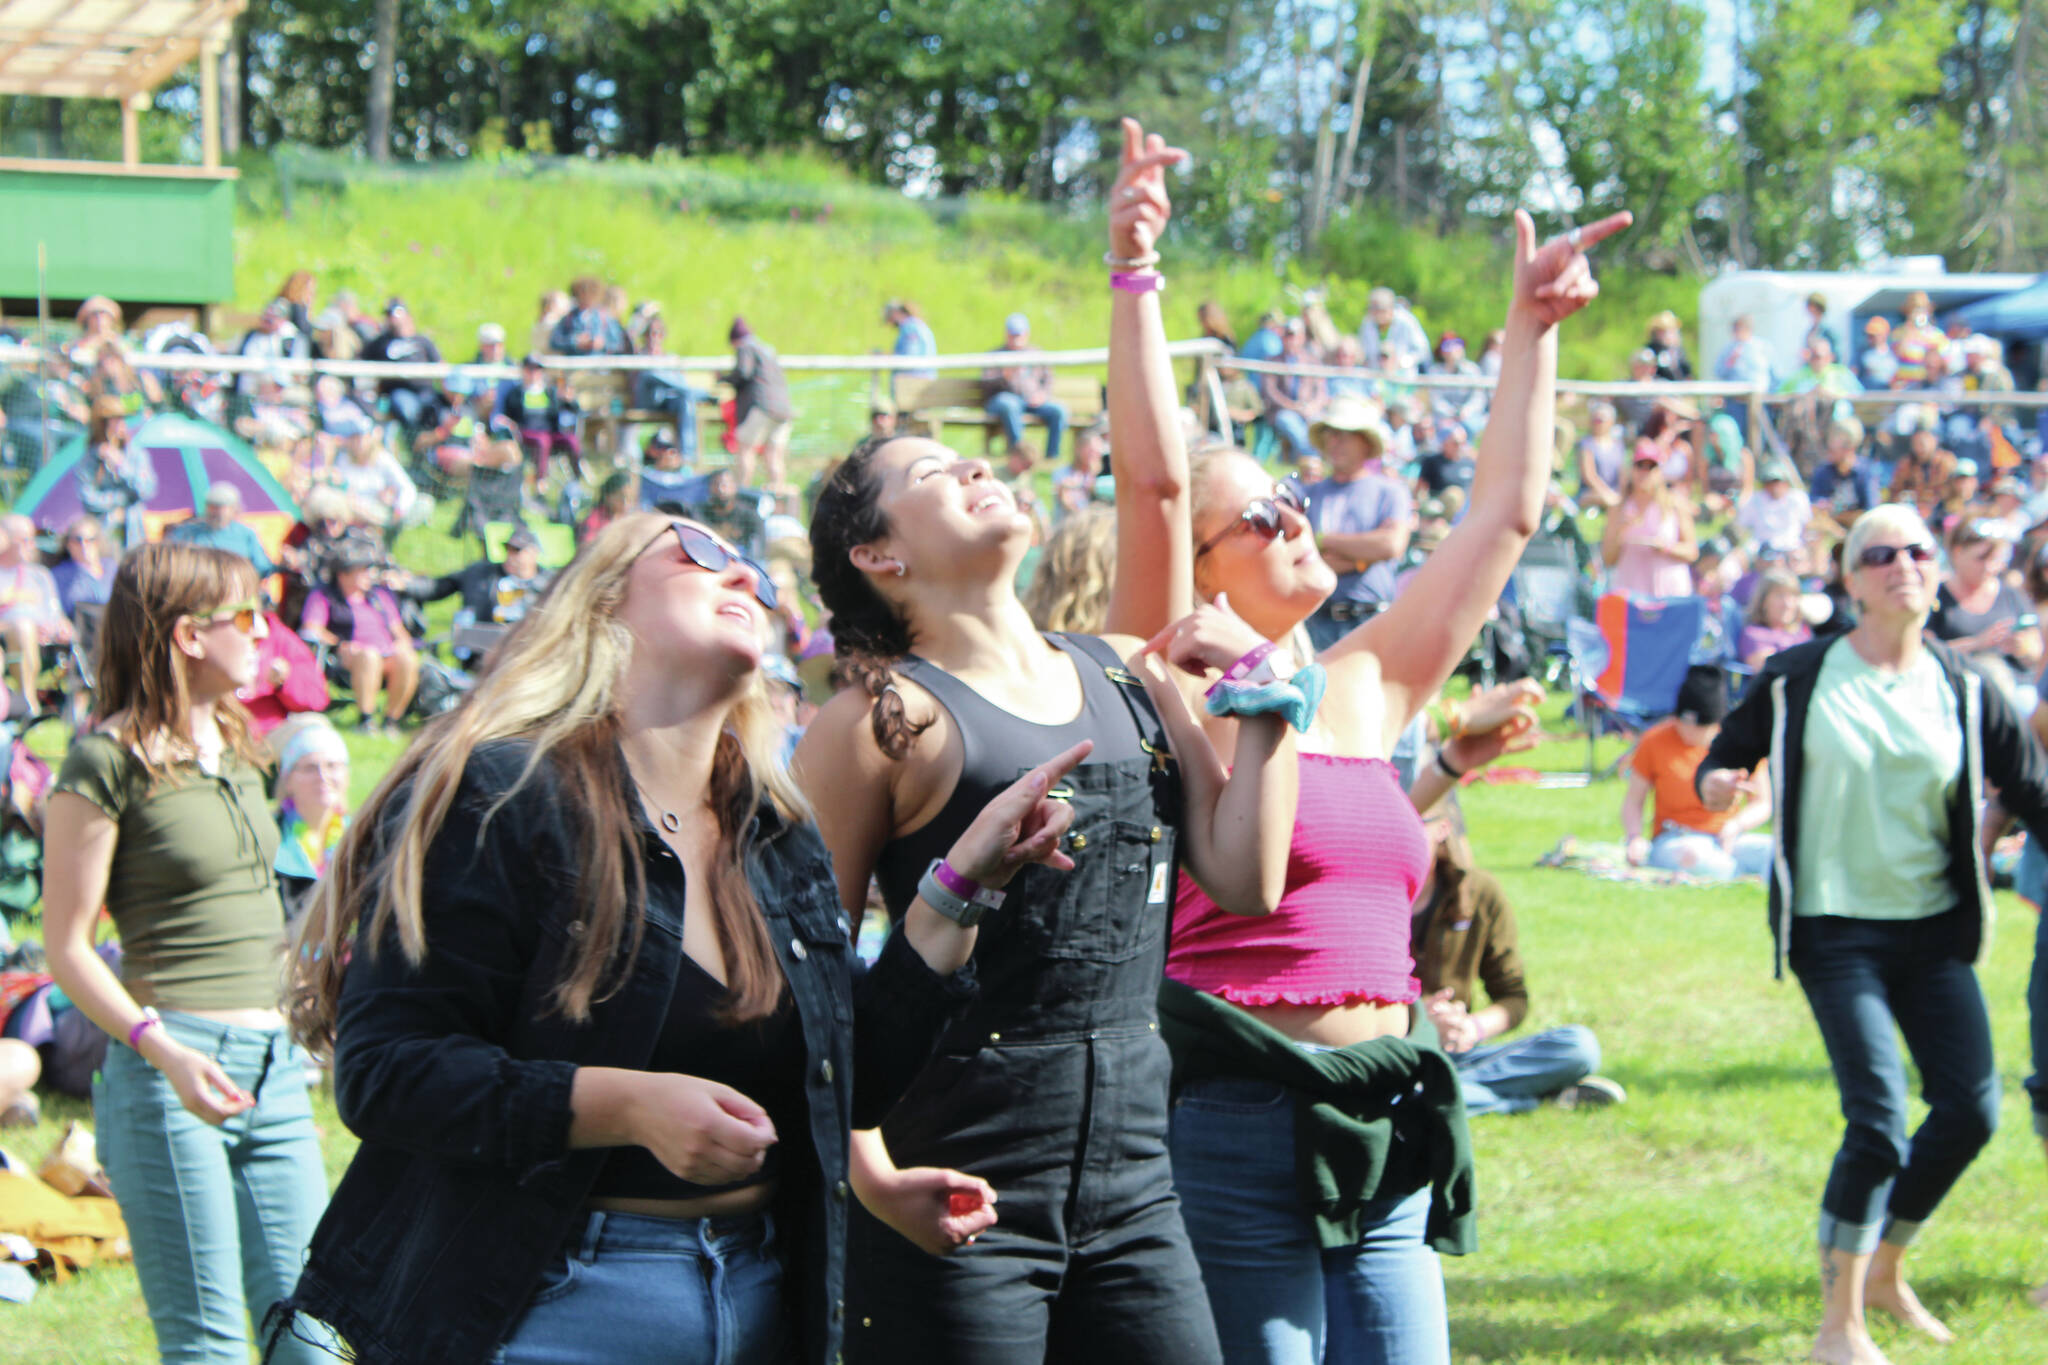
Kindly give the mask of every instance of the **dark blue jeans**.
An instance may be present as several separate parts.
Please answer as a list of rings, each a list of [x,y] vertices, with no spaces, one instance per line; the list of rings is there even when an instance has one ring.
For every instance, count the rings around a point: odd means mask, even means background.
[[[2035,1133],[2048,1139],[2048,912],[2037,915],[2037,935],[2028,988],[2032,1073],[2025,1083],[2031,1099]],[[2016,878],[2016,890],[2039,910],[2048,900],[2048,856],[2030,833]]]
[[[1814,1011],[1838,1086],[1846,1129],[1822,1201],[1821,1244],[1858,1254],[1874,1251],[1880,1239],[1906,1246],[1996,1129],[2000,1093],[1985,1002],[1973,966],[1955,954],[1957,910],[1920,920],[1896,921],[1820,916],[1795,918],[1789,960]],[[1907,1139],[1907,1074],[1896,1042],[1895,1025],[1921,1075],[1921,1095],[1930,1113]]]
[[[1028,416],[1038,419],[1046,429],[1045,457],[1046,461],[1057,461],[1068,418],[1065,406],[1051,401],[1031,407],[1021,395],[1011,392],[992,394],[985,403],[985,410],[1002,425],[1008,446],[1015,447],[1022,442],[1024,434],[1024,419]]]

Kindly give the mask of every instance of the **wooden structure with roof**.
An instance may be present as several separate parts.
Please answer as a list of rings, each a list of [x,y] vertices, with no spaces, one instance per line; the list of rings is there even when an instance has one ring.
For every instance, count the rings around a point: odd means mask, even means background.
[[[0,157],[0,299],[15,301],[36,296],[38,248],[49,252],[47,291],[54,301],[73,301],[96,293],[134,304],[210,305],[231,295],[234,169],[220,167],[219,57],[247,0],[0,0],[0,94],[119,101],[123,155],[120,163]],[[200,165],[144,165],[140,159],[138,117],[154,91],[196,58],[200,75]]]

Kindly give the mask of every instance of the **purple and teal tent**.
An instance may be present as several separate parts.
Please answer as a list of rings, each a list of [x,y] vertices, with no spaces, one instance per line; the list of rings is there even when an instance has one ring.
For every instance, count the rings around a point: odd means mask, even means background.
[[[198,514],[208,487],[215,480],[230,482],[241,492],[245,520],[273,556],[300,514],[293,500],[244,440],[220,428],[180,414],[166,413],[145,420],[130,432],[129,445],[146,453],[157,474],[157,490],[144,507],[151,540],[160,537],[164,528]],[[78,470],[89,455],[83,435],[60,450],[25,486],[12,511],[33,517],[39,528],[57,534],[84,510],[79,498]]]

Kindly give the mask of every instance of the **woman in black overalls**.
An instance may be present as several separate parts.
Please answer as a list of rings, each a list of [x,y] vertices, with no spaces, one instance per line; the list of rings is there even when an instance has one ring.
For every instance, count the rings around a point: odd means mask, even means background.
[[[798,751],[795,767],[831,849],[844,905],[860,908],[873,872],[894,919],[908,910],[923,875],[988,789],[1083,739],[1095,746],[1062,787],[1075,812],[1064,847],[1074,869],[1024,868],[983,926],[975,957],[982,995],[879,1131],[856,1136],[856,1187],[879,1215],[855,1220],[845,1353],[850,1361],[1037,1365],[1044,1360],[1201,1365],[1221,1359],[1171,1183],[1165,1144],[1169,1066],[1155,1017],[1177,855],[1213,896],[1253,914],[1278,902],[1293,815],[1295,762],[1280,720],[1246,723],[1227,771],[1140,640],[1038,635],[1012,587],[1031,527],[985,466],[920,437],[865,442],[838,470],[819,499],[812,529],[816,573],[844,667],[860,680],[819,713]],[[1110,398],[1118,443],[1177,442],[1175,391],[1155,292],[1114,295]],[[1114,194],[1112,256],[1143,261],[1166,211],[1161,169],[1177,156],[1127,124],[1124,170]],[[930,1168],[956,1168],[1000,1195],[1000,1221],[949,1257],[930,1256],[898,1231],[939,1225],[949,1181]],[[1147,566],[1114,586],[1110,622],[1172,601],[1169,620],[1189,612],[1186,536],[1173,563],[1166,544],[1123,546],[1125,564]],[[1259,640],[1228,611],[1206,608],[1175,635],[1168,661],[1194,671],[1228,666]],[[1175,503],[1185,526],[1184,489],[1125,490]]]

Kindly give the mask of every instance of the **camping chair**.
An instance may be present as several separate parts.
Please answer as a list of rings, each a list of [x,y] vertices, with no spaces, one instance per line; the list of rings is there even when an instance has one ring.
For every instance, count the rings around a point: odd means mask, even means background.
[[[1617,728],[1633,736],[1672,712],[1704,620],[1704,602],[1695,597],[1636,602],[1617,592],[1599,597],[1591,619],[1575,618],[1568,623],[1567,649],[1574,674],[1575,707],[1587,733],[1586,773],[1596,774],[1594,745],[1604,729]],[[1620,767],[1620,759],[1601,776],[1610,775]]]
[[[1509,578],[1508,595],[1519,616],[1531,668],[1546,688],[1555,687],[1569,664],[1567,641],[1569,624],[1591,605],[1581,601],[1587,587],[1578,550],[1568,537],[1542,534],[1530,542]]]
[[[481,542],[487,541],[487,528],[494,524],[518,524],[523,513],[525,472],[523,464],[500,469],[477,466],[471,467],[462,511],[453,530],[458,539],[473,532]]]

